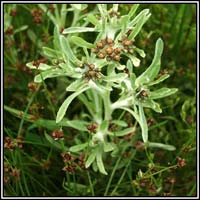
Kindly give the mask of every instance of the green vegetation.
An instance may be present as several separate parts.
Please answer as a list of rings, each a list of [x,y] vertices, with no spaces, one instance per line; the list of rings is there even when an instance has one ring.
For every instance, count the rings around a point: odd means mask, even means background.
[[[196,4],[35,4],[4,4],[4,196],[137,196],[196,196]]]

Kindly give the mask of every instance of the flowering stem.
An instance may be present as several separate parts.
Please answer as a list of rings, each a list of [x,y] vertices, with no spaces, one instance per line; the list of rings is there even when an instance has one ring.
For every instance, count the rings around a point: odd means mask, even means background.
[[[110,92],[108,91],[106,91],[103,96],[104,108],[105,111],[104,116],[104,120],[110,120],[112,112],[110,98]]]

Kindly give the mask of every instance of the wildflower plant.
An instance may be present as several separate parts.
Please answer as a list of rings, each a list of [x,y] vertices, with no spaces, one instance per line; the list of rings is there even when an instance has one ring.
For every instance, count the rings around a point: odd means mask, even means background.
[[[161,64],[161,57],[163,50],[163,42],[161,38],[156,41],[154,54],[150,66],[142,73],[138,77],[134,72],[135,67],[143,67],[140,63],[140,59],[144,59],[146,55],[144,51],[135,45],[135,41],[143,26],[151,15],[149,9],[145,9],[135,16],[138,4],[133,5],[128,13],[121,16],[118,10],[118,4],[113,4],[112,9],[108,10],[106,4],[97,4],[98,10],[93,11],[84,16],[84,23],[72,23],[72,26],[60,31],[61,25],[55,23],[54,35],[53,40],[54,48],[43,47],[43,55],[49,60],[45,63],[40,63],[36,65],[33,61],[27,63],[27,67],[37,70],[41,72],[35,76],[34,82],[39,83],[44,81],[49,78],[62,77],[66,77],[68,83],[64,92],[70,93],[63,102],[57,112],[56,122],[59,127],[70,126],[78,130],[80,134],[85,135],[80,139],[76,139],[74,144],[69,147],[64,147],[65,151],[76,153],[80,152],[84,154],[85,168],[92,166],[95,171],[99,170],[103,174],[107,174],[104,164],[104,159],[109,156],[115,157],[119,152],[124,151],[119,143],[116,142],[116,138],[120,138],[139,130],[137,138],[142,138],[144,147],[147,148],[162,148],[168,150],[175,150],[175,146],[150,141],[148,135],[148,127],[145,115],[144,108],[149,108],[161,114],[162,110],[156,100],[174,94],[178,90],[175,88],[162,88],[154,90],[153,86],[169,78],[169,74],[159,75]],[[86,117],[74,120],[70,120],[66,116],[72,102],[76,97],[87,109]],[[97,36],[93,44],[81,37],[83,32],[84,33],[90,32]],[[134,121],[134,125],[130,126],[123,117],[125,113],[130,113]],[[58,147],[62,144],[64,145],[63,141],[55,141],[47,134],[45,134],[46,138]],[[79,12],[85,4],[78,4],[71,7],[74,13]],[[121,111],[120,117],[113,114],[116,110]],[[117,126],[116,130],[111,128],[111,124]],[[54,22],[54,17],[49,16]],[[111,98],[114,93],[115,98]],[[95,16],[98,12],[99,17]]]

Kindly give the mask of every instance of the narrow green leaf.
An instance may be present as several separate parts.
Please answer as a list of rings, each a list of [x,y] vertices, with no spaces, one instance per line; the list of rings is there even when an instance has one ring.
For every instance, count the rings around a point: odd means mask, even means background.
[[[136,80],[136,85],[138,86],[149,83],[151,81],[156,77],[160,69],[160,67],[161,61],[160,61],[163,50],[163,43],[162,39],[159,38],[156,43],[155,52],[153,60],[151,64],[146,70],[146,71],[139,76]]]
[[[175,149],[177,148],[172,145],[168,145],[160,143],[156,143],[150,142],[148,144],[149,147],[156,148],[160,148],[165,150],[172,151],[177,150]]]
[[[135,90],[135,86],[136,88],[135,84],[136,76],[134,73],[130,73],[130,80],[132,89]]]
[[[100,151],[98,151],[96,157],[97,166],[98,168],[101,173],[107,175],[107,172],[105,170],[102,158],[102,152]]]
[[[149,97],[152,99],[157,99],[172,95],[173,94],[177,92],[179,90],[176,88],[163,88],[156,90],[152,92],[151,91]]]
[[[87,15],[86,20],[90,22],[91,23],[96,26],[99,25],[99,22],[97,18],[91,13]]]
[[[92,151],[89,155],[89,156],[86,161],[85,166],[87,169],[95,160],[95,158],[97,153],[96,149]]]
[[[64,29],[62,33],[63,34],[77,33],[88,32],[94,32],[95,30],[95,28],[85,27],[69,27],[71,28]]]
[[[58,124],[61,126],[67,127],[71,127],[78,130],[83,131],[87,131],[86,126],[88,123],[82,120],[81,121],[79,120],[69,120],[65,118]]]
[[[148,128],[146,120],[144,113],[144,112],[143,108],[141,104],[139,104],[139,110],[140,124],[142,131],[142,137],[145,144],[148,140]]]
[[[75,44],[78,46],[83,47],[90,48],[94,48],[95,46],[96,45],[87,42],[83,39],[77,36],[72,36],[70,40]]]
[[[17,32],[21,32],[27,29],[28,27],[28,25],[24,25],[14,30],[14,34],[19,33]]]
[[[143,58],[145,58],[146,54],[145,54],[144,50],[140,49],[136,47],[133,49]]]
[[[122,127],[127,127],[128,125],[125,121],[121,120],[112,120],[112,123]]]
[[[135,4],[131,6],[131,9],[128,14],[129,18],[129,19],[134,15],[136,11],[139,6],[139,4]]]
[[[73,152],[78,152],[82,150],[87,146],[88,146],[88,143],[83,143],[85,144],[81,144],[75,145],[69,148],[70,151]]]
[[[69,85],[66,89],[66,91],[76,91],[77,90],[84,85],[84,81],[81,79],[77,79],[79,80],[76,80]]]
[[[117,146],[113,143],[109,142],[110,143],[106,142],[104,144],[104,152],[108,152],[113,151],[116,147]]]
[[[133,67],[132,63],[130,59],[128,59],[126,65],[127,68],[130,74],[133,72]]]
[[[58,26],[59,25],[55,26],[54,30],[54,34],[53,41],[54,49],[59,50],[61,49],[60,38],[60,31]]]
[[[44,55],[50,58],[55,58],[63,56],[62,55],[62,53],[61,52],[47,47],[43,47],[43,49],[42,47]]]
[[[130,127],[132,128],[128,128],[121,131],[114,132],[114,135],[120,137],[120,136],[124,136],[130,134],[130,133],[135,131],[135,127]]]
[[[107,5],[105,4],[97,4],[97,6],[100,12],[101,16],[101,17],[105,18],[107,14]]]
[[[69,60],[73,63],[80,63],[80,62],[76,57],[72,51],[68,41],[62,34],[60,37],[60,42],[62,50],[67,61],[68,60]]]
[[[67,74],[66,72],[60,69],[54,69],[50,70],[47,70],[43,72],[42,72],[34,77],[34,82],[39,83],[48,78],[51,78],[61,76],[66,76]]]
[[[149,12],[149,9],[145,9],[142,15],[141,14],[139,19],[138,17],[138,21],[137,23],[133,28],[133,29],[128,38],[128,39],[133,40],[137,35],[140,31],[145,22],[148,20],[151,15]]]
[[[49,8],[46,4],[38,4],[38,5],[44,12],[44,14],[45,12],[47,16],[51,19],[55,26],[58,25],[57,20],[52,13],[53,12],[47,12]]]
[[[162,108],[161,110],[160,105],[151,99],[149,99],[145,100],[143,103],[142,101],[142,106],[145,107],[153,109],[155,112],[161,113],[162,112]]]
[[[63,118],[68,108],[68,107],[73,100],[75,98],[80,94],[85,91],[89,89],[88,85],[87,87],[85,87],[80,90],[78,90],[69,96],[67,98],[63,103],[59,109],[57,115],[56,119],[56,123],[59,123]]]
[[[115,82],[119,83],[123,81],[128,75],[125,73],[118,73],[118,74],[107,76],[102,77],[103,80],[107,82]]]
[[[149,83],[148,86],[151,86],[159,83],[163,81],[168,78],[169,78],[170,75],[169,74],[165,74],[161,76],[156,80]]]
[[[139,21],[142,17],[142,16],[150,14],[149,13],[149,9],[145,9],[141,11],[137,16],[132,19],[134,20],[131,20],[128,24],[128,28],[132,29]]]

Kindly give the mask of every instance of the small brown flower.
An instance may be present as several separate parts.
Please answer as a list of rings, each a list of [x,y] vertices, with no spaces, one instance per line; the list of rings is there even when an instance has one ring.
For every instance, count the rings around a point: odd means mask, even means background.
[[[179,157],[177,158],[178,160],[177,165],[180,167],[182,167],[186,165],[185,159]]]
[[[111,47],[107,47],[106,49],[106,53],[109,55],[113,53],[113,48]]]
[[[6,135],[4,142],[4,148],[6,149],[13,150],[15,148],[15,144],[8,135],[7,137]]]
[[[120,61],[121,58],[120,55],[114,55],[114,60],[116,61]]]
[[[49,5],[49,10],[53,13],[55,9],[54,5],[52,4]]]
[[[156,120],[153,118],[148,118],[147,121],[147,125],[149,126],[156,123]]]
[[[4,162],[4,172],[6,173],[10,171],[10,165],[9,164]]]
[[[59,139],[63,140],[64,138],[63,130],[61,128],[60,130],[56,130],[52,132],[52,137],[55,139],[53,140],[58,140]]]
[[[144,146],[143,142],[138,140],[139,141],[136,141],[134,145],[136,150],[141,151],[143,151],[145,149]]]
[[[8,35],[12,35],[13,34],[13,30],[14,30],[13,26],[10,26],[6,29],[5,34]]]
[[[10,172],[10,176],[15,177],[18,179],[20,178],[20,170],[16,168],[15,168]]]
[[[114,49],[114,53],[116,54],[120,54],[122,50],[122,48],[120,47],[118,47]]]
[[[61,153],[61,157],[63,158],[63,162],[66,162],[64,163],[74,161],[75,159],[71,154],[69,151],[65,153]]]
[[[37,84],[34,82],[29,82],[28,84],[28,88],[30,92],[35,92],[37,89]]]
[[[86,169],[85,165],[85,161],[84,158],[85,160],[85,155],[82,153],[81,153],[78,158],[78,164],[84,171]]]
[[[5,185],[10,183],[10,177],[6,176],[4,176],[4,183]]]
[[[17,10],[16,9],[12,9],[10,12],[10,16],[11,16],[15,17],[17,14]]]
[[[90,125],[90,124],[85,127],[91,132],[94,133],[96,133],[96,129],[98,128],[98,123],[95,122],[93,123]]]
[[[101,59],[105,58],[105,54],[101,52],[99,52],[98,55],[99,58]]]
[[[126,40],[128,39],[125,40],[122,42],[124,46],[128,46],[132,45],[132,41],[130,40]]]
[[[89,67],[92,71],[93,70],[95,69],[95,65],[94,64],[90,64]]]
[[[104,44],[103,46],[102,42],[98,42],[97,41],[96,46],[101,49],[104,48]]]

